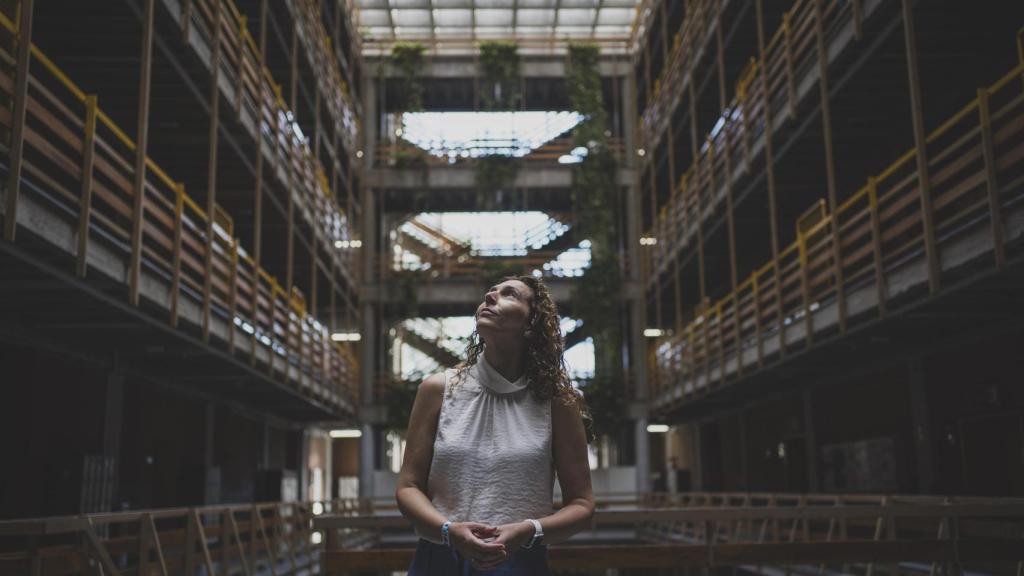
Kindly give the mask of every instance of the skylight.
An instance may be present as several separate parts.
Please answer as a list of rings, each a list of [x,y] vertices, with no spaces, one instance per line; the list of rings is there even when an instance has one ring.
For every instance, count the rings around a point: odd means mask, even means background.
[[[521,44],[521,52],[549,53],[565,49],[567,42],[580,39],[600,43],[605,52],[625,53],[631,34],[639,0],[532,0],[526,1],[502,0],[355,0],[355,17],[362,37],[365,54],[374,55],[384,53],[394,41],[412,40],[432,43],[435,50],[452,53],[473,50],[475,41],[495,39],[515,40]]]
[[[438,318],[413,318],[404,320],[401,326],[407,330],[415,332],[425,339],[436,342],[446,350],[459,357],[463,357],[468,340],[476,325],[474,317],[469,316]],[[402,341],[393,368],[404,378],[420,378],[441,368],[437,361],[413,346]],[[572,379],[589,378],[593,376],[594,368],[594,350],[592,338],[588,338],[565,351],[564,357],[569,375]],[[559,321],[563,336],[580,326],[580,321],[563,316]]]
[[[537,211],[518,212],[469,212],[423,213],[413,217],[420,226],[408,221],[400,227],[401,232],[419,238],[425,243],[435,243],[440,247],[439,241],[427,238],[423,231],[424,227],[435,230],[446,236],[468,244],[473,256],[525,256],[530,249],[540,249],[569,230],[569,226],[545,213]]]
[[[521,157],[569,131],[584,118],[576,112],[558,111],[518,111],[514,112],[426,112],[404,113],[402,120],[401,137],[435,156],[450,159],[498,155]]]

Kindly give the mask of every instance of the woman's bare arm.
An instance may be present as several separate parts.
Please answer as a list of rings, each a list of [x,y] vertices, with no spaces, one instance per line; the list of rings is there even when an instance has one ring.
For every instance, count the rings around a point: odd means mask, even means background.
[[[424,380],[419,387],[410,416],[405,451],[401,469],[396,483],[396,499],[401,513],[413,523],[418,533],[439,542],[441,526],[447,519],[435,508],[426,495],[428,478],[433,454],[433,445],[436,434],[438,419],[445,389],[445,378],[443,374],[435,374]]]

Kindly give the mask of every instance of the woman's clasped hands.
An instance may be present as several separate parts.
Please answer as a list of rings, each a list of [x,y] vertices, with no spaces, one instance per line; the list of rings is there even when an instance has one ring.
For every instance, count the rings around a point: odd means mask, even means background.
[[[507,560],[511,554],[529,542],[533,538],[534,526],[528,522],[519,522],[497,526],[493,526],[472,522],[458,522],[452,524],[449,531],[450,544],[477,570],[487,570],[495,568]]]

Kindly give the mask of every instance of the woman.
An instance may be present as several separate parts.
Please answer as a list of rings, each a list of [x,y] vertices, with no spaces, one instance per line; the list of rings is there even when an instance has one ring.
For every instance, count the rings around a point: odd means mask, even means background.
[[[509,277],[488,290],[476,312],[477,329],[470,341],[467,360],[454,369],[428,377],[418,389],[410,417],[405,454],[395,496],[402,514],[413,522],[420,539],[409,576],[474,574],[547,575],[546,544],[563,540],[587,526],[594,509],[580,396],[571,386],[562,360],[563,346],[556,307],[543,283],[532,276]],[[552,514],[553,476],[557,472],[565,506]]]

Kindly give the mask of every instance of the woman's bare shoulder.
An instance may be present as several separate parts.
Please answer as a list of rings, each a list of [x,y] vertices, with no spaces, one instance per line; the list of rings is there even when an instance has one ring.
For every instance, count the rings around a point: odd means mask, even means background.
[[[432,397],[441,398],[444,392],[446,384],[446,376],[444,372],[439,372],[426,377],[419,386],[419,394],[423,394]]]

